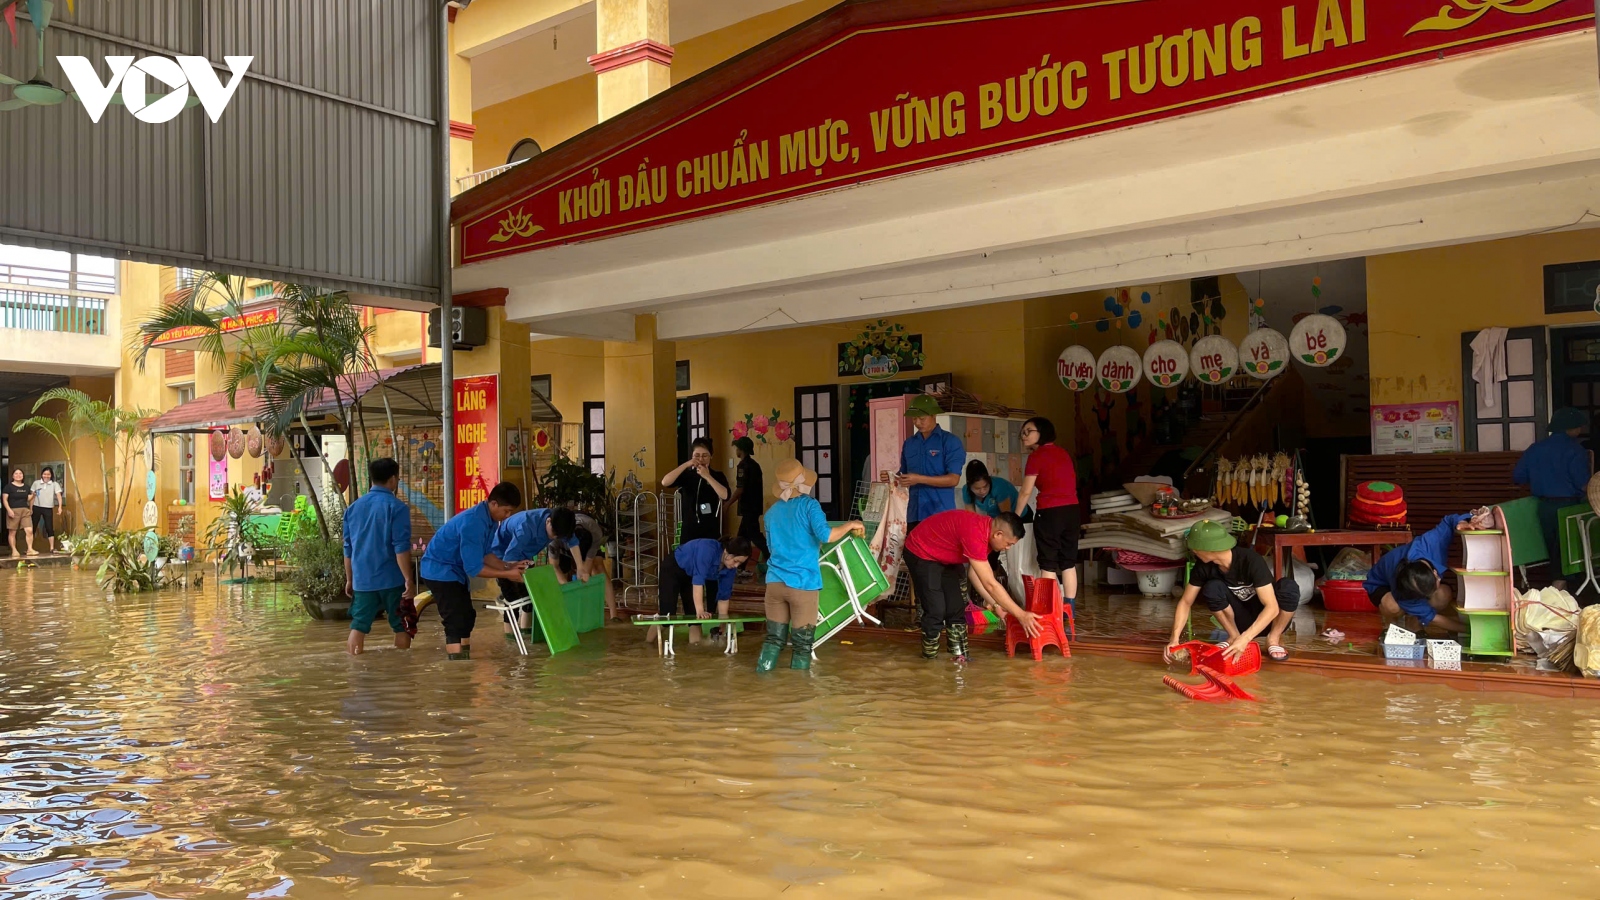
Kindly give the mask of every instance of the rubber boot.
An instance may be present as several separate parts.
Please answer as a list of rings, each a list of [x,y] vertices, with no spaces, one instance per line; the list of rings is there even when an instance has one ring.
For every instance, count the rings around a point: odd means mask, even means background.
[[[778,623],[768,619],[765,624],[766,630],[765,637],[759,653],[756,668],[758,672],[768,672],[775,668],[779,657],[789,637],[790,627],[788,623]]]
[[[935,634],[931,637],[924,632],[922,640],[922,658],[930,660],[937,658],[939,646],[939,635]]]
[[[816,626],[795,627],[792,631],[792,638],[793,648],[791,658],[791,669],[798,670],[810,670],[812,663],[812,651],[815,640]]]
[[[964,623],[952,624],[948,626],[949,639],[948,643],[950,652],[954,660],[959,663],[965,663],[968,658],[968,632],[969,626]]]

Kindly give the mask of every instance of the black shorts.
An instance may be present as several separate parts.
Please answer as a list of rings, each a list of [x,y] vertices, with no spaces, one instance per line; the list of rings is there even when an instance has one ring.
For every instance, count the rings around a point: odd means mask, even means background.
[[[425,583],[432,592],[444,628],[447,644],[457,644],[470,637],[475,623],[476,611],[472,601],[469,585],[462,583],[424,579]]]
[[[1038,567],[1043,572],[1060,572],[1076,566],[1080,533],[1080,508],[1075,504],[1038,510],[1034,520],[1033,529]]]
[[[1261,614],[1264,606],[1256,595],[1241,599],[1235,595],[1223,580],[1212,580],[1205,583],[1201,588],[1200,597],[1210,611],[1217,612],[1231,607],[1241,628],[1245,628]],[[1286,577],[1274,583],[1273,588],[1280,612],[1294,612],[1299,607],[1300,591],[1297,583],[1292,577]]]

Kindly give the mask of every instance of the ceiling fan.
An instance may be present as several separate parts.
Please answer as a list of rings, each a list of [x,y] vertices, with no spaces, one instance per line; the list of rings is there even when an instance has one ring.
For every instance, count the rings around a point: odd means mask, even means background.
[[[15,35],[14,16],[16,8],[26,2],[37,38],[37,61],[34,79],[22,81],[0,73],[0,85],[10,85],[13,100],[0,100],[0,112],[36,106],[57,106],[68,98],[79,99],[75,92],[56,87],[43,77],[46,62],[45,47],[45,34],[53,15],[54,3],[50,0],[0,0],[0,7]],[[110,102],[121,105],[125,103],[123,93],[113,94]],[[191,107],[199,105],[199,97],[191,95],[184,106]],[[158,99],[164,95],[146,95],[146,105]]]

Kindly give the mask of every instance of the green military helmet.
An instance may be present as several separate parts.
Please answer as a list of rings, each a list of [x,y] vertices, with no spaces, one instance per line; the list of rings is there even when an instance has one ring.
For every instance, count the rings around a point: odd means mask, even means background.
[[[1191,551],[1222,552],[1233,549],[1237,542],[1229,530],[1215,521],[1204,520],[1191,527],[1186,538],[1187,546]]]

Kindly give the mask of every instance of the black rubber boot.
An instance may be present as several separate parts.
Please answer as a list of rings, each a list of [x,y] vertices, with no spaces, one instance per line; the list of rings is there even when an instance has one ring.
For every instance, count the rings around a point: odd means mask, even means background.
[[[812,663],[812,649],[815,641],[816,627],[812,626],[795,627],[792,631],[792,640],[793,648],[791,658],[791,669],[800,670],[810,670]]]
[[[969,626],[965,623],[948,625],[949,641],[949,650],[954,660],[959,663],[965,663],[968,658],[968,632]]]
[[[937,658],[939,646],[939,634],[935,634],[930,637],[925,631],[922,640],[922,658],[931,660]]]
[[[778,623],[768,619],[765,624],[766,630],[765,637],[759,653],[756,668],[758,672],[767,672],[775,668],[780,655],[789,637],[790,627],[787,623]]]

